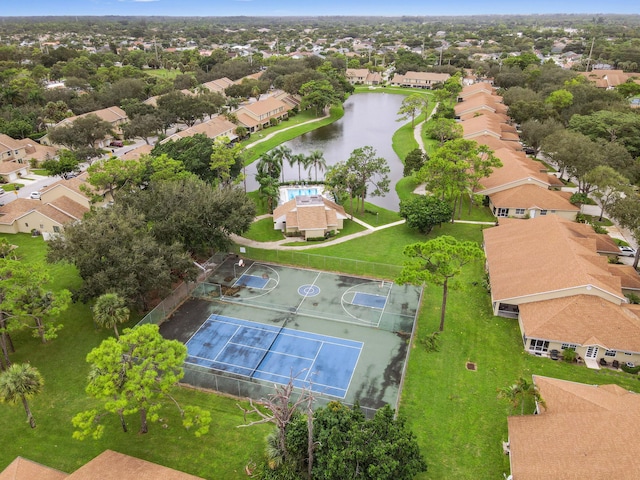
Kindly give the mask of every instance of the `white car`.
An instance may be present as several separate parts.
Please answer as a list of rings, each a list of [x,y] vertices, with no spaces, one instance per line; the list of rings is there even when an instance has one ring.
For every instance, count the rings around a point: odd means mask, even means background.
[[[619,248],[620,252],[619,255],[622,256],[634,257],[636,254],[636,250],[629,246],[620,246]]]
[[[35,192],[31,192],[29,196],[30,199],[40,200],[41,199],[41,195],[40,192],[34,191]]]

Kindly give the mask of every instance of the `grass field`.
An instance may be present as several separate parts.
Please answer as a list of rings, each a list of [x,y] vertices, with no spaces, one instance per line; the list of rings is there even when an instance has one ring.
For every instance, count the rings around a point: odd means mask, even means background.
[[[252,223],[248,231],[243,236],[249,239],[262,242],[268,242],[282,240],[284,237],[280,230],[275,230],[273,224],[273,217],[265,218]]]

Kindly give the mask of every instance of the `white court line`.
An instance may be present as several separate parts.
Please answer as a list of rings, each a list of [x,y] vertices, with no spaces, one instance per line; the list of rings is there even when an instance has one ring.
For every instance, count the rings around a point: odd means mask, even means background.
[[[313,387],[319,386],[324,388],[324,390],[312,388],[310,390],[330,396],[344,399],[346,396],[348,390],[333,385],[329,385],[317,383],[310,383],[310,386]],[[261,373],[265,373],[271,376],[281,378],[283,379],[282,385],[286,385],[290,379],[290,376],[287,376],[275,373],[257,370],[256,372]],[[327,393],[327,389],[337,390],[340,391],[344,391],[344,395],[340,396],[335,394]],[[261,379],[259,380],[266,381],[270,380]]]
[[[346,397],[346,392],[350,391],[349,390],[354,377],[355,373],[362,351],[364,347],[364,343],[363,343],[353,368],[349,382],[346,389],[345,390],[345,395]]]
[[[237,326],[237,327],[233,334],[232,334],[224,345],[217,354],[213,361],[217,361],[217,359],[221,352],[223,352],[228,344],[229,344],[234,335],[237,333],[240,328],[240,326]]]
[[[308,297],[308,295],[306,292],[302,299],[298,305],[295,310],[295,312],[296,314],[304,302]],[[317,281],[321,274],[319,271],[312,283],[311,286],[315,286],[316,281]]]
[[[207,322],[212,321],[216,321],[211,319],[217,314],[211,314],[200,326],[196,331],[185,343],[185,345],[190,342],[192,338],[200,332],[207,323]]]
[[[308,370],[304,380],[306,381],[309,376],[309,375],[314,374],[313,367],[315,364],[319,354],[322,349],[322,347],[324,344],[324,342],[322,342],[319,349],[317,350],[316,354],[313,359],[310,367]]]

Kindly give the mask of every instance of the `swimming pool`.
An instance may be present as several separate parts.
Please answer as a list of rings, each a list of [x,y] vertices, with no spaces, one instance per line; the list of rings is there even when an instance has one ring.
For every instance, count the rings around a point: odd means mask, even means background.
[[[287,201],[291,200],[298,196],[305,195],[303,196],[318,195],[319,193],[318,188],[286,188],[287,196]]]

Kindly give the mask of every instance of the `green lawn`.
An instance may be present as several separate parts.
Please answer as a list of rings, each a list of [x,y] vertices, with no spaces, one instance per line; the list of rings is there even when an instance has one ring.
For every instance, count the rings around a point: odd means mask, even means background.
[[[48,176],[48,174],[47,170],[43,169],[30,169],[31,173],[38,175],[44,176]]]
[[[343,116],[344,112],[342,106],[331,108],[329,117],[304,125],[298,124],[317,118],[313,111],[307,111],[300,113],[293,117],[280,123],[279,125],[263,130],[251,135],[249,139],[241,143],[246,146],[252,144],[256,141],[273,133],[277,133],[277,135],[247,149],[245,160],[245,164],[247,165],[257,160],[261,155],[283,143],[299,136],[303,134],[334,122]],[[285,131],[280,131],[295,125],[295,127]]]
[[[41,371],[45,382],[44,392],[30,402],[38,427],[32,431],[28,426],[22,406],[0,405],[0,421],[3,438],[13,440],[4,443],[0,455],[0,471],[18,455],[70,473],[106,449],[111,449],[207,478],[245,479],[244,464],[261,455],[268,426],[237,429],[244,421],[242,413],[236,406],[236,400],[186,389],[176,389],[176,396],[181,402],[203,406],[212,412],[213,421],[210,433],[198,439],[183,429],[174,408],[169,404],[161,415],[169,427],[165,429],[157,423],[151,424],[149,435],[137,435],[139,425],[135,416],[129,418],[130,433],[123,433],[116,418],[105,418],[106,432],[101,440],[76,441],[71,438],[73,429],[70,420],[75,413],[96,405],[84,392],[88,367],[85,361],[86,354],[112,333],[106,330],[95,331],[88,305],[74,302],[62,316],[63,327],[58,338],[43,346],[26,331],[11,334],[17,351],[10,356],[14,362],[29,362]],[[55,280],[52,284],[53,289],[70,288],[79,285],[80,279],[72,266],[59,264],[42,266],[45,250],[43,238],[20,234],[2,236],[19,246],[17,253],[22,259],[38,268],[47,268]],[[138,315],[128,325],[136,324]]]
[[[324,243],[329,244],[334,240],[365,230],[365,227],[350,219],[346,219],[343,223],[343,229],[336,235],[327,239],[323,240],[312,240],[304,242],[291,242],[285,243],[282,245],[288,246],[292,246],[324,244]]]
[[[403,219],[401,218],[398,213],[372,204],[366,201],[364,211],[362,214],[357,206],[356,200],[354,198],[353,209],[353,216],[374,227],[392,223]],[[351,202],[348,199],[343,202],[343,206],[348,215],[352,214]]]
[[[254,222],[249,229],[243,236],[244,237],[253,240],[263,242],[268,242],[282,240],[284,237],[281,231],[274,229],[273,218],[269,217]]]

